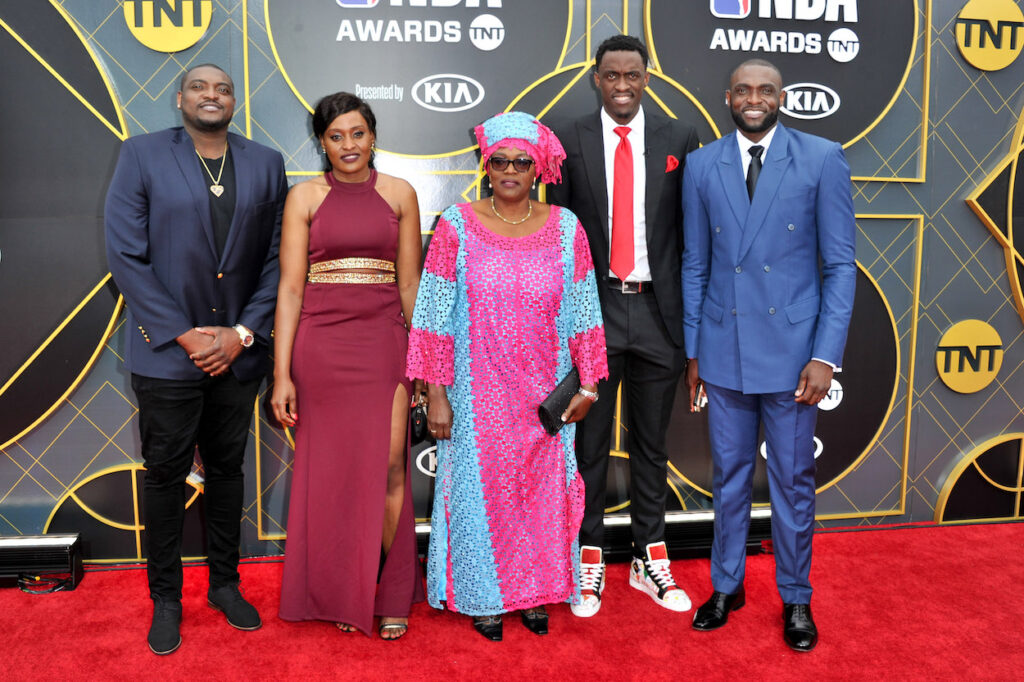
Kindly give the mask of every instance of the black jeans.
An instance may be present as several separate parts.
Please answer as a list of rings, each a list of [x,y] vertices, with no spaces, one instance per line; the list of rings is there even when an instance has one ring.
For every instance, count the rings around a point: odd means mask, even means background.
[[[191,469],[197,444],[205,472],[204,494],[210,586],[214,588],[238,582],[240,526],[244,489],[242,466],[249,427],[260,380],[241,382],[229,373],[218,377],[206,377],[196,380],[169,380],[132,375],[132,387],[138,399],[143,459],[147,470],[143,494],[143,509],[150,592],[152,598],[180,600],[183,581],[181,551],[186,495],[186,479]]]

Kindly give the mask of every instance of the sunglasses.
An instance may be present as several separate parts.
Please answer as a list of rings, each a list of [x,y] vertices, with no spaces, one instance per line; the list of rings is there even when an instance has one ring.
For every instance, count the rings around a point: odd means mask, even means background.
[[[523,173],[527,172],[534,163],[533,159],[522,157],[513,159],[509,159],[504,157],[492,156],[487,163],[492,170],[499,171],[505,171],[511,163],[516,172]]]

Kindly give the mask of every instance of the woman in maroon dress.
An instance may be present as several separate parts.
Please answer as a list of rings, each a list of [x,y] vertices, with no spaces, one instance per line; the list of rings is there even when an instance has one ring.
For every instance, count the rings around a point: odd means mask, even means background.
[[[416,547],[408,465],[408,413],[413,387],[404,374],[408,331],[420,276],[421,251],[420,222],[416,193],[406,181],[376,172],[372,164],[377,122],[368,105],[348,92],[323,97],[314,110],[313,128],[329,163],[327,172],[292,188],[285,204],[280,251],[280,282],[275,323],[274,414],[284,425],[295,428],[295,447],[280,614],[284,620],[322,620],[334,622],[344,631],[371,631],[374,616],[380,616],[379,634],[391,640],[405,635],[411,604],[424,598]]]

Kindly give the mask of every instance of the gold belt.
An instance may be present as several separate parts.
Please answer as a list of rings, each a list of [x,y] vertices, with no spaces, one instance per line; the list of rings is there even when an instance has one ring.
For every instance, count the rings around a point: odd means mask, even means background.
[[[306,282],[313,283],[378,284],[387,284],[396,282],[394,263],[386,260],[369,258],[357,258],[353,257],[310,263]],[[351,272],[333,272],[341,269],[374,269],[384,271],[377,273]]]
[[[314,274],[346,268],[356,268],[375,269],[387,272],[395,272],[395,266],[393,262],[380,259],[352,257],[354,258],[344,258],[318,262],[309,264],[309,274]]]
[[[330,272],[326,273],[311,273],[307,275],[307,283],[352,284],[388,284],[396,282],[395,273],[370,273],[348,272]]]

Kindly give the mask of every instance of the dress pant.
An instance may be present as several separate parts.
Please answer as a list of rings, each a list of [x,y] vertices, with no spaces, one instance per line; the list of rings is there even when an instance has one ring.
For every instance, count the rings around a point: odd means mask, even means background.
[[[662,320],[652,288],[636,294],[624,294],[606,281],[598,284],[605,287],[602,309],[608,357],[609,377],[598,384],[599,399],[577,428],[576,449],[578,467],[585,484],[585,511],[580,533],[580,544],[603,547],[607,476],[618,385],[622,382],[624,396],[628,403],[629,499],[634,555],[643,556],[647,544],[663,541],[668,458],[665,441],[678,383],[685,364],[684,350],[672,342]]]
[[[240,526],[244,489],[242,466],[245,448],[260,380],[240,381],[230,373],[193,380],[171,380],[132,375],[132,386],[138,401],[143,460],[147,470],[143,493],[143,509],[150,592],[153,598],[181,600],[182,577],[181,551],[186,495],[186,479],[190,472],[197,444],[205,473],[204,497],[210,586],[214,588],[238,582]]]
[[[728,594],[736,593],[743,584],[745,572],[745,548],[749,529],[755,459],[760,456],[758,438],[759,423],[764,425],[772,516],[771,520],[777,587],[784,603],[809,603],[812,591],[809,580],[815,509],[815,485],[814,434],[818,407],[794,402],[793,390],[767,394],[747,394],[705,383],[708,403],[709,435],[713,458],[714,539],[712,549],[711,574],[714,590]]]

